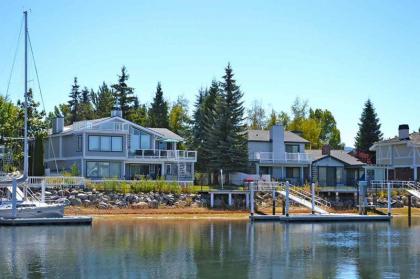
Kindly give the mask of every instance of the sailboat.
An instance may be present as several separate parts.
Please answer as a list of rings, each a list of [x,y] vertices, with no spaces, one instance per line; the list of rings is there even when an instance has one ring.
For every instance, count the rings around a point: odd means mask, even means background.
[[[0,186],[6,189],[9,193],[11,197],[8,199],[0,200],[0,217],[5,219],[10,218],[59,218],[64,216],[64,204],[47,204],[43,198],[40,200],[33,195],[26,184],[28,178],[29,160],[28,127],[27,104],[28,104],[27,95],[28,90],[27,85],[27,69],[27,49],[28,34],[27,11],[24,12],[25,30],[25,65],[24,72],[25,76],[24,93],[25,100],[24,105],[24,165],[23,175],[17,178],[0,180]],[[43,188],[41,192],[45,193],[45,188]],[[22,185],[22,189],[18,186]]]

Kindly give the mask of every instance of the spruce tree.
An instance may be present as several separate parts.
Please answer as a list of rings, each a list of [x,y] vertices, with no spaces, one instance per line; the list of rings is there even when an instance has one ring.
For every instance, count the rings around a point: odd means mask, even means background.
[[[380,132],[381,125],[378,118],[373,105],[370,99],[368,99],[365,104],[363,111],[360,118],[359,130],[355,139],[355,146],[357,150],[374,155],[368,149],[376,142],[382,140],[383,135],[381,131]]]
[[[119,99],[118,100],[120,104],[122,115],[124,118],[128,116],[130,110],[134,102],[135,98],[134,93],[134,88],[127,86],[127,80],[130,79],[125,66],[123,66],[121,70],[121,75],[118,76],[119,79],[117,84],[112,85],[112,87],[115,91],[114,90],[115,97]]]
[[[217,144],[213,139],[214,134],[217,115],[216,107],[221,97],[221,91],[219,87],[219,83],[215,80],[213,80],[210,87],[204,96],[202,106],[202,117],[201,144],[198,150],[198,155],[197,162],[198,168],[200,168],[204,171],[210,172],[214,171],[214,167],[210,164],[213,152],[215,152],[214,148]]]
[[[140,103],[137,96],[135,96],[134,103],[133,107],[130,109],[129,114],[127,120],[131,121],[137,124],[142,126],[146,126],[148,124],[148,120],[147,109],[146,105]]]
[[[81,97],[79,102],[79,106],[78,119],[81,120],[90,120],[94,118],[94,113],[92,104],[91,99],[92,93],[93,95],[93,90],[89,90],[87,87],[83,87],[85,88],[81,91]]]
[[[168,117],[168,103],[164,100],[163,95],[163,93],[160,82],[158,82],[154,99],[149,110],[149,125],[150,127],[161,128],[169,128]]]
[[[114,95],[112,91],[104,81],[102,85],[101,85],[96,93],[92,93],[91,97],[94,108],[95,116],[98,118],[109,117],[111,114],[112,109],[115,104],[115,99]]]
[[[246,127],[244,123],[244,108],[242,99],[243,95],[235,80],[233,79],[234,75],[230,63],[225,69],[225,74],[221,83],[220,82],[221,95],[216,105],[215,122],[211,137],[209,139],[209,147],[214,151],[211,151],[209,165],[214,172],[222,169],[227,173],[235,171],[242,171],[246,169],[247,165],[247,148]]]
[[[79,89],[81,87],[78,85],[77,78],[76,76],[74,79],[74,82],[72,86],[72,89],[69,95],[70,99],[68,102],[68,105],[70,109],[71,117],[70,121],[73,122],[75,122],[79,120],[78,117],[78,113],[80,109],[79,106],[80,99],[81,97],[81,93]]]

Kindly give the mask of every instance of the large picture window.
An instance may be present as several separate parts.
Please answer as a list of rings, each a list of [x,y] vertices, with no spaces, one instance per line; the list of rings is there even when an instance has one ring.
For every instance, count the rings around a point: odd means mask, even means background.
[[[123,137],[121,136],[89,136],[89,151],[95,151],[122,152],[123,150]]]
[[[300,152],[300,148],[299,145],[293,144],[286,144],[286,152],[289,153],[298,153]]]
[[[120,178],[121,176],[121,163],[117,162],[92,161],[88,161],[86,165],[87,167],[86,171],[86,175],[87,177],[98,178]]]

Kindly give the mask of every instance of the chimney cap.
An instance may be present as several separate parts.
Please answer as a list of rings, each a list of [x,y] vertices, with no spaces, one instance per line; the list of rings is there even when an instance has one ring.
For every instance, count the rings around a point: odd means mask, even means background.
[[[407,124],[400,124],[399,126],[399,130],[408,130],[409,129],[409,125]]]

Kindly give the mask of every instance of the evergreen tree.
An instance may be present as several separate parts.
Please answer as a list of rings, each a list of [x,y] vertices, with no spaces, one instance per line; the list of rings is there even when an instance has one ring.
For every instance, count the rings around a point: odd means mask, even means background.
[[[194,110],[192,118],[191,139],[190,138],[189,143],[192,149],[196,149],[196,150],[201,147],[203,139],[204,134],[203,132],[204,128],[203,120],[204,122],[203,104],[207,94],[207,90],[205,90],[201,88],[198,92],[197,99],[196,97],[196,101],[194,104]]]
[[[93,95],[93,90],[89,91],[87,87],[84,87],[84,88],[81,93],[81,98],[79,102],[79,106],[78,119],[81,120],[90,120],[94,118],[94,113],[92,104],[91,99],[92,93]]]
[[[128,117],[129,112],[135,100],[134,92],[133,88],[128,86],[126,82],[129,78],[127,71],[125,66],[123,66],[121,70],[121,75],[118,76],[119,79],[117,84],[112,85],[112,87],[115,91],[114,92],[116,98],[118,98],[122,113],[122,115],[124,118]]]
[[[359,130],[355,139],[355,146],[357,150],[373,155],[374,154],[368,150],[375,142],[382,140],[383,135],[381,131],[380,132],[381,125],[378,118],[373,105],[370,99],[368,99],[365,104],[363,111],[361,115],[359,126]]]
[[[163,95],[163,93],[160,82],[158,82],[154,99],[149,110],[149,125],[150,127],[161,128],[169,128],[168,117],[168,103],[164,100]]]
[[[225,70],[225,74],[220,85],[221,95],[216,105],[216,117],[214,126],[211,137],[209,139],[209,147],[212,148],[209,165],[213,172],[222,169],[227,173],[235,171],[242,171],[246,169],[248,160],[247,157],[247,148],[246,127],[244,124],[244,110],[242,98],[243,94],[233,78],[235,76],[229,63]]]
[[[40,103],[35,101],[33,96],[33,92],[30,87],[27,94],[27,103],[28,105],[27,109],[28,125],[28,137],[33,138],[38,135],[42,136],[46,136],[47,132],[47,127],[48,129],[47,123],[44,119],[46,115],[45,111],[41,110],[40,112],[39,109]],[[22,128],[23,127],[24,109],[24,101],[18,100],[17,104],[21,110]]]
[[[135,96],[134,103],[133,107],[130,109],[129,113],[128,120],[142,126],[147,126],[148,122],[147,108],[146,105],[140,103],[137,96]]]
[[[79,86],[77,81],[77,77],[75,77],[74,80],[74,82],[72,86],[72,89],[69,95],[70,99],[68,102],[68,107],[69,105],[71,115],[71,119],[70,119],[72,123],[79,120],[78,115],[78,111],[79,113],[80,109],[79,105],[81,97],[81,93],[79,90],[80,86]]]
[[[202,139],[201,144],[197,150],[198,155],[197,162],[197,168],[200,170],[207,171],[209,174],[212,170],[210,163],[212,157],[212,153],[214,152],[213,146],[216,144],[213,140],[214,134],[214,130],[216,129],[217,111],[217,105],[221,98],[221,91],[219,87],[219,83],[215,80],[213,80],[209,89],[205,93],[202,106],[202,124],[201,137]]]
[[[91,96],[92,101],[94,108],[95,116],[98,118],[109,117],[111,114],[112,109],[115,104],[115,99],[114,94],[110,88],[109,88],[105,82],[101,85],[96,93],[92,93]]]

